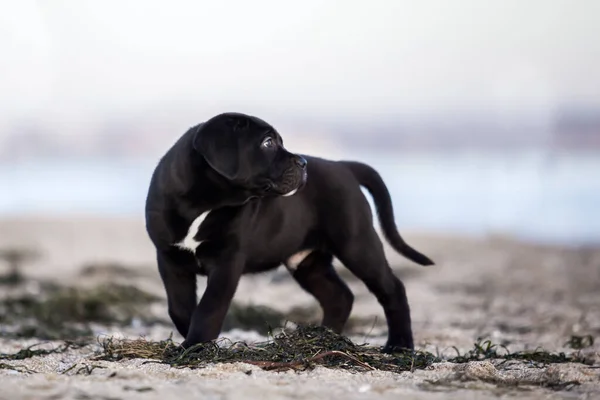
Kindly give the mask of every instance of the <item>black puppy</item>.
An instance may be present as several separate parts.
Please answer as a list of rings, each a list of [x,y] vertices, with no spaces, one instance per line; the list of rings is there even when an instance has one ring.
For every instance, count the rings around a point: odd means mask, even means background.
[[[224,113],[189,129],[161,159],[153,174],[146,203],[146,228],[157,252],[158,267],[167,293],[169,314],[178,331],[184,338],[183,347],[216,339],[242,274],[269,270],[285,264],[301,287],[317,299],[324,312],[322,324],[340,333],[350,315],[354,295],[334,270],[332,262],[334,256],[366,285],[384,309],[389,331],[385,352],[403,348],[414,349],[410,312],[404,285],[393,273],[386,260],[382,244],[374,228],[371,209],[359,186],[364,186],[373,196],[384,235],[397,251],[418,264],[433,265],[432,261],[405,243],[396,229],[390,195],[379,174],[368,165],[349,161],[334,161],[292,154],[284,148],[282,138],[272,126],[259,118],[237,113]],[[198,304],[196,294],[196,275],[207,276],[207,288]]]

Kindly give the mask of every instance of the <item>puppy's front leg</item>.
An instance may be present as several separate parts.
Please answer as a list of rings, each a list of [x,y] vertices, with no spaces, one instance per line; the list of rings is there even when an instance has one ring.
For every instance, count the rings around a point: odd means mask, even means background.
[[[244,268],[245,259],[238,251],[228,251],[222,256],[201,261],[207,272],[207,286],[201,299],[193,314],[189,330],[182,347],[186,348],[198,343],[208,342],[218,338],[227,312],[235,293]]]

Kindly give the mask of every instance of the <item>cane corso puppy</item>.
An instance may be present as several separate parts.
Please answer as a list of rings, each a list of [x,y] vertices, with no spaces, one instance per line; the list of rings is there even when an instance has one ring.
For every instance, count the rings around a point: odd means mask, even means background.
[[[365,284],[383,307],[388,325],[388,339],[383,352],[414,348],[409,307],[404,285],[393,273],[386,260],[382,243],[374,228],[371,207],[359,187],[364,186],[374,199],[383,233],[394,249],[409,259],[421,265],[433,265],[432,261],[405,243],[396,229],[390,195],[379,174],[368,165],[351,161],[333,161],[291,153],[284,146],[282,137],[273,126],[256,117],[238,113],[223,113],[189,129],[160,160],[152,176],[146,203],[146,225],[148,234],[156,249],[158,268],[167,294],[169,315],[178,331],[184,337],[183,348],[218,338],[227,311],[242,275],[270,270],[284,264],[302,288],[316,298],[324,312],[322,324],[337,332],[341,332],[351,312],[353,301],[352,293],[333,268],[331,260],[335,257]],[[196,292],[196,275],[207,276],[207,287],[198,304]]]

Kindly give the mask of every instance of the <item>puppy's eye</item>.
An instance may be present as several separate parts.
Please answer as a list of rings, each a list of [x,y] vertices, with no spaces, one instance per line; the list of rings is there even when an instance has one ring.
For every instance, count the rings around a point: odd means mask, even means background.
[[[262,147],[269,148],[275,147],[274,146],[275,144],[272,138],[268,137],[269,138],[264,139],[262,143]]]

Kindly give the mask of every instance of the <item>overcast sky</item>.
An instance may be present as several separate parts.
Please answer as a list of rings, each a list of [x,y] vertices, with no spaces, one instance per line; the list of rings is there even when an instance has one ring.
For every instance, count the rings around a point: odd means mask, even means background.
[[[572,103],[600,106],[600,1],[596,0],[418,0],[311,0],[293,1],[273,0],[165,1],[143,0],[0,0],[0,124],[25,116],[59,121],[85,118],[104,113],[132,111],[171,102],[184,103],[202,110],[248,106],[300,113],[327,114],[385,113],[394,110],[486,109],[501,112],[524,110],[547,112],[558,105]]]

